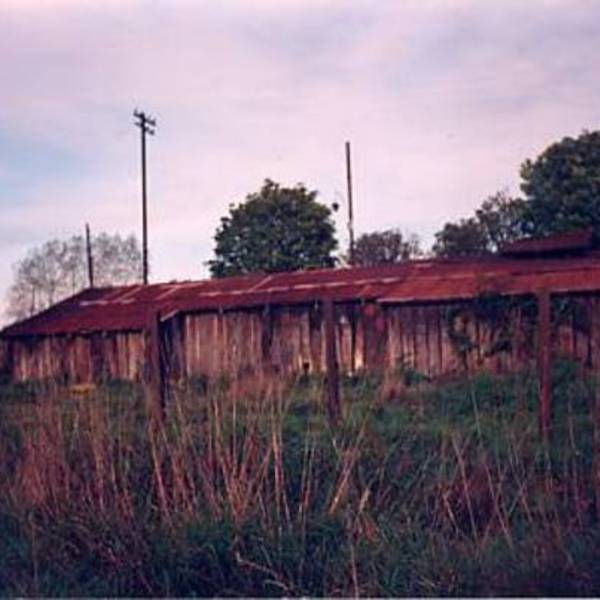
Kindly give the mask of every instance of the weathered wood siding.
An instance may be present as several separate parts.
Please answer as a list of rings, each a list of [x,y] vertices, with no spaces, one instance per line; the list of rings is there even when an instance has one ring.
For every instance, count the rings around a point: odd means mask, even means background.
[[[11,342],[8,340],[0,339],[0,377],[10,377],[12,374],[12,353]]]
[[[468,303],[454,303],[442,305],[419,306],[415,305],[389,306],[385,309],[387,340],[385,355],[385,370],[410,371],[432,379],[468,371],[486,370],[504,372],[524,367],[535,359],[536,331],[533,323],[524,321],[519,308],[513,309],[505,316],[507,327],[497,327],[484,320],[479,319]]]
[[[102,333],[83,335],[39,336],[10,340],[8,343],[11,348],[12,376],[16,381],[37,380],[55,380],[67,383],[88,383],[105,379],[123,379],[138,380],[142,377],[144,362],[144,351],[145,343],[143,334],[132,332]]]
[[[510,305],[500,314],[486,314],[468,302],[438,304],[381,306],[376,303],[345,303],[336,305],[336,338],[338,361],[342,372],[362,371],[411,372],[432,379],[481,370],[507,372],[535,366],[537,355],[537,318],[535,298]],[[211,377],[223,373],[231,375],[264,371],[287,375],[301,371],[320,372],[325,371],[324,328],[321,307],[316,303],[312,305],[207,313],[186,316],[182,351],[185,357],[186,376],[203,375]],[[553,303],[552,343],[554,356],[567,356],[591,365],[590,323],[594,310],[600,316],[600,300],[591,295],[586,297],[557,298]]]
[[[321,372],[325,370],[325,346],[323,314],[319,303],[309,305],[286,307],[279,306],[248,310],[187,314],[183,320],[182,353],[184,357],[184,374],[189,377],[200,376],[216,377],[222,374],[239,375],[262,372],[287,376],[304,371]],[[362,350],[353,338],[356,305],[349,304],[336,306],[338,360],[343,370],[350,371],[355,363],[363,365]]]
[[[507,372],[535,365],[537,354],[536,302],[533,297],[528,301],[509,303],[500,311],[486,313],[474,302],[435,304],[380,305],[374,302],[348,302],[335,305],[337,359],[341,372],[367,371],[417,375],[432,379],[485,369],[497,372]],[[286,377],[298,372],[325,372],[325,342],[323,313],[320,302],[305,305],[265,307],[178,315],[160,325],[161,354],[168,378],[238,376],[265,373]],[[0,368],[9,369],[16,380],[55,379],[66,382],[83,383],[105,379],[142,380],[146,363],[147,338],[142,331],[85,335],[14,338],[0,344]],[[569,356],[587,365],[600,363],[590,335],[593,321],[600,322],[600,295],[562,297],[553,299],[552,351],[554,356]]]

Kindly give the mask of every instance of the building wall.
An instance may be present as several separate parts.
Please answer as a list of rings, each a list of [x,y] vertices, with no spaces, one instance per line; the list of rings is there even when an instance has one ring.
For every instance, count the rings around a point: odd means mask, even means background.
[[[62,382],[79,384],[108,379],[123,379],[140,380],[143,374],[145,341],[141,333],[123,333],[103,333],[83,335],[38,336],[26,337],[5,341],[4,346],[11,355],[11,368],[13,380],[19,381],[52,379]]]
[[[499,372],[516,370],[535,364],[537,352],[536,302],[534,297],[517,301],[492,301],[490,305],[472,302],[420,305],[399,305],[381,306],[373,302],[336,304],[336,341],[341,371],[384,371],[433,379],[483,369]],[[299,306],[254,308],[220,312],[191,313],[172,319],[160,327],[162,364],[170,378],[232,376],[265,373],[287,376],[303,371],[320,372],[325,371],[324,322],[321,303]],[[148,352],[147,336],[143,331],[86,335],[19,338],[0,345],[0,364],[12,370],[13,379],[19,380],[52,378],[71,383],[86,383],[104,378],[142,380]],[[553,351],[555,356],[571,356],[591,366],[595,352],[591,332],[600,322],[600,296],[564,297],[553,301]]]
[[[480,370],[509,372],[535,365],[537,358],[537,305],[534,297],[518,300],[475,304],[471,302],[421,305],[401,305],[381,306],[375,303],[348,303],[336,305],[336,340],[339,364],[342,371],[382,371],[414,374],[432,379]],[[185,357],[184,376],[217,376],[223,373],[240,374],[267,372],[289,375],[306,369],[311,372],[323,372],[325,367],[324,326],[321,306],[317,303],[309,306],[271,308],[186,315],[183,320],[182,352]],[[553,355],[574,358],[588,365],[592,365],[592,321],[600,322],[600,299],[590,295],[586,297],[569,297],[553,300]]]

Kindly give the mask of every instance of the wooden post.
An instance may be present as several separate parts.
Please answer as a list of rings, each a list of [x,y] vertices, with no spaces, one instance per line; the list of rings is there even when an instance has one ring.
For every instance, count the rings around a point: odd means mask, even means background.
[[[364,367],[369,371],[373,373],[383,373],[385,366],[387,347],[387,327],[386,320],[380,305],[375,302],[367,302],[364,306],[361,312],[361,317],[364,327]]]
[[[93,257],[91,236],[89,224],[86,223],[86,253],[87,257],[88,279],[90,288],[94,288],[94,278]]]
[[[340,405],[339,382],[338,364],[336,346],[336,336],[335,325],[334,304],[331,299],[324,299],[323,304],[325,335],[326,370],[327,392],[327,412],[330,425],[335,426],[338,422],[341,415]]]
[[[591,418],[593,425],[593,474],[592,476],[597,520],[600,521],[600,298],[594,297],[589,299],[590,307],[590,317],[591,357],[592,375],[594,383],[593,393],[593,397],[591,405]]]
[[[351,266],[354,265],[355,253],[354,228],[353,203],[352,175],[351,166],[351,155],[350,142],[346,140],[345,145],[346,167],[347,183],[348,205],[348,220],[349,242],[349,262]]]
[[[551,309],[550,294],[548,290],[543,290],[538,293],[538,364],[539,386],[539,426],[540,434],[545,441],[548,441],[551,424],[551,335],[550,327],[551,315]]]
[[[148,275],[149,271],[148,262],[148,240],[147,197],[146,157],[146,134],[155,135],[156,121],[148,116],[145,112],[134,110],[135,125],[140,128],[141,138],[141,156],[142,178],[142,279],[144,285],[148,284]]]
[[[356,304],[351,304],[349,308],[350,315],[349,319],[350,323],[350,373],[353,378],[356,374],[356,361],[357,339],[357,314],[358,310]]]
[[[160,318],[160,312],[150,312],[147,333],[147,359],[146,372],[147,392],[151,399],[153,408],[159,409],[156,411],[161,417],[165,417],[166,405],[166,400],[165,371],[163,361],[161,357]]]

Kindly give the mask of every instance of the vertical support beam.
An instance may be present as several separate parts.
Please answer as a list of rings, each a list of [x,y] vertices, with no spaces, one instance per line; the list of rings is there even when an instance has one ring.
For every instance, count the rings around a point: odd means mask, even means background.
[[[387,348],[387,325],[386,320],[380,305],[374,302],[367,302],[362,309],[361,315],[364,325],[364,367],[369,371],[373,373],[381,372],[385,369],[385,365]]]
[[[149,313],[147,332],[147,350],[146,375],[147,393],[152,404],[152,410],[162,418],[165,416],[166,408],[166,381],[164,363],[161,356],[160,313],[158,311]]]
[[[310,348],[312,371],[322,373],[324,368],[323,361],[323,351],[322,353],[323,339],[322,334],[323,330],[322,323],[323,319],[322,310],[322,304],[318,302],[314,302],[309,309],[309,326]]]
[[[600,298],[595,296],[589,300],[590,306],[590,348],[592,372],[594,384],[593,400],[591,405],[593,428],[593,481],[596,515],[599,522],[600,520]]]
[[[540,434],[546,442],[549,436],[551,425],[551,333],[550,329],[551,317],[551,307],[550,294],[548,290],[543,290],[538,293],[538,364],[539,386],[539,426]]]
[[[334,304],[331,299],[324,299],[323,304],[325,335],[326,369],[327,397],[327,412],[330,425],[335,426],[338,422],[341,415],[340,404],[339,381],[339,375],[336,345],[336,336],[335,325]]]
[[[357,339],[357,305],[351,304],[349,308],[350,318],[349,316],[350,324],[350,372],[351,376],[356,376],[356,361]]]
[[[184,333],[184,315],[178,314],[174,319],[174,352],[176,356],[176,362],[177,366],[175,375],[178,381],[181,381],[185,376],[185,357],[186,347]]]
[[[261,372],[264,374],[273,372],[272,348],[274,332],[274,321],[271,306],[267,303],[263,309],[261,319]]]
[[[0,343],[4,348],[4,353],[2,369],[8,378],[11,383],[17,380],[15,366],[15,347],[16,345],[13,339],[9,338],[4,339],[0,338]]]

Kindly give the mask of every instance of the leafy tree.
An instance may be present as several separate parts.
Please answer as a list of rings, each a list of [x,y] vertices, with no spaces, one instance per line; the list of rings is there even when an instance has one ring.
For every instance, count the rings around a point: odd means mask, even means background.
[[[446,223],[443,229],[435,235],[435,242],[433,248],[433,253],[440,257],[463,256],[496,252],[502,244],[518,239],[525,234],[525,217],[526,203],[521,199],[513,199],[504,191],[500,191],[488,197],[476,211],[474,216],[466,219],[462,219],[456,223]]]
[[[523,199],[510,197],[506,191],[500,191],[485,199],[480,208],[475,211],[475,218],[484,230],[487,242],[487,250],[492,252],[496,251],[504,244],[517,240],[525,235],[524,223],[526,203]]]
[[[525,226],[528,232],[534,235],[544,235],[592,225],[596,242],[600,242],[600,131],[589,132],[585,131],[577,138],[566,137],[560,141],[549,146],[535,161],[528,160],[521,166],[522,190],[528,200],[525,215]]]
[[[362,234],[356,241],[354,252],[354,264],[367,266],[372,265],[391,264],[410,259],[421,255],[420,242],[419,237],[413,234],[405,238],[399,229],[390,229],[382,231]]]
[[[291,271],[309,267],[328,267],[334,264],[332,253],[337,245],[330,209],[316,201],[317,191],[308,191],[301,183],[289,189],[267,179],[258,193],[249,194],[244,202],[230,206],[228,215],[223,217],[215,236],[215,258],[207,263],[214,278],[262,271],[267,272]]]
[[[88,282],[85,242],[83,236],[73,236],[66,240],[52,240],[32,250],[22,259],[14,265],[14,279],[9,291],[7,315],[16,319],[28,317],[73,294],[86,287]],[[141,261],[141,254],[138,242],[134,236],[124,238],[117,234],[102,233],[92,238],[92,252],[94,259],[94,284],[101,286],[127,284],[138,280]]]
[[[457,257],[485,253],[489,252],[488,245],[488,239],[485,230],[479,221],[472,217],[467,219],[462,219],[457,223],[446,223],[441,231],[435,233],[435,242],[432,249],[435,255],[439,257]]]

